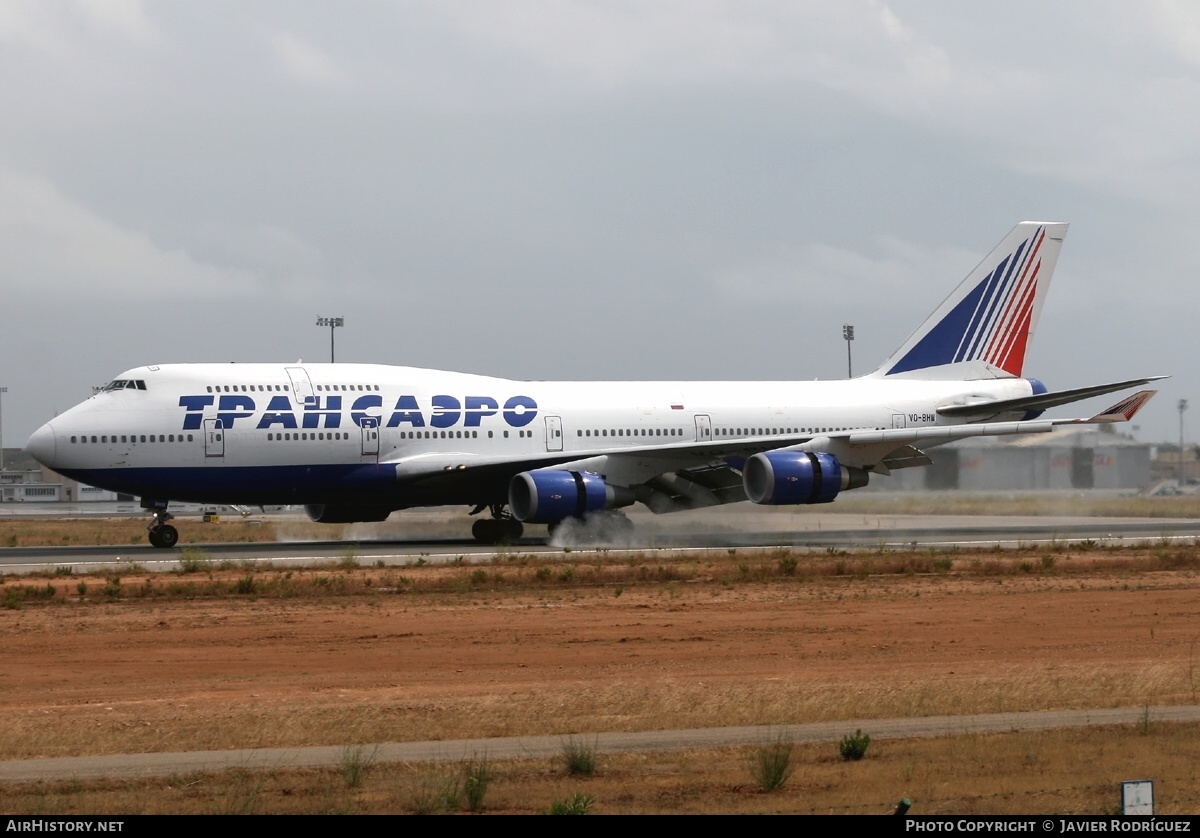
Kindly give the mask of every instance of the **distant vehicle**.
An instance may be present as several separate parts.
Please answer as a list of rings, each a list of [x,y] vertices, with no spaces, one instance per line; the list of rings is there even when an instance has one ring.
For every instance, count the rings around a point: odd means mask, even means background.
[[[605,516],[627,523],[619,509],[639,502],[659,513],[744,501],[774,505],[825,503],[846,490],[866,485],[870,475],[929,463],[928,448],[966,437],[1047,432],[1057,425],[1129,421],[1155,391],[1140,392],[1089,418],[1039,420],[1042,410],[1146,383],[1150,377],[1055,392],[1022,373],[1024,359],[1067,228],[1065,223],[1024,222],[1018,225],[883,365],[868,375],[848,380],[781,382],[532,382],[397,366],[349,364],[155,364],[126,371],[97,394],[38,429],[27,448],[43,464],[83,483],[136,495],[151,513],[150,541],[171,548],[179,537],[167,508],[170,500],[229,505],[303,504],[313,521],[337,523],[384,520],[395,509],[464,504],[491,515],[476,521],[472,533],[484,543],[520,537],[523,522],[556,526],[565,519]],[[798,318],[796,332],[814,328]]]

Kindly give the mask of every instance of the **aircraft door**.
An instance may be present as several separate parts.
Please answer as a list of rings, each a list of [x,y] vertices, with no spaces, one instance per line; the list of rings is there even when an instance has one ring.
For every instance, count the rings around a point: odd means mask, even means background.
[[[906,427],[906,420],[904,414],[894,413],[892,416],[892,425],[893,429],[901,429]]]
[[[712,435],[711,418],[709,415],[695,414],[696,437],[696,441],[701,442],[705,442],[712,441]]]
[[[313,398],[315,394],[311,381],[305,369],[301,367],[289,367],[285,369],[291,382],[294,396],[296,401],[302,405],[307,401]]]
[[[379,452],[379,434],[378,419],[374,417],[364,417],[360,423],[362,450],[363,456],[378,456]]]
[[[545,416],[546,442],[546,449],[548,452],[563,451],[563,444],[562,421],[560,416]]]
[[[225,447],[223,421],[217,418],[203,419],[204,429],[204,442],[206,458],[224,458]]]

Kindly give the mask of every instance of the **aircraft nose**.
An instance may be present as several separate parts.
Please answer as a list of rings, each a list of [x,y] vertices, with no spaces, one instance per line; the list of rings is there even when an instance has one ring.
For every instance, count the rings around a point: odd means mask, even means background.
[[[56,435],[51,423],[46,423],[31,436],[26,445],[27,450],[41,464],[51,468],[55,467],[56,453]]]

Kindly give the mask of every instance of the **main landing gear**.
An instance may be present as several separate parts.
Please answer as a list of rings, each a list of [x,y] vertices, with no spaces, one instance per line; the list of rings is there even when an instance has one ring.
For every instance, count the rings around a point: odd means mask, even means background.
[[[512,517],[503,504],[495,504],[488,507],[493,518],[480,518],[473,523],[472,534],[476,541],[486,544],[513,544],[523,536],[523,524]],[[479,506],[470,514],[476,514],[486,507]]]
[[[168,512],[166,502],[150,501],[143,500],[143,508],[151,509],[153,514],[150,525],[148,527],[149,534],[148,538],[151,545],[157,548],[172,548],[177,544],[179,535],[177,529],[168,523],[174,516]]]

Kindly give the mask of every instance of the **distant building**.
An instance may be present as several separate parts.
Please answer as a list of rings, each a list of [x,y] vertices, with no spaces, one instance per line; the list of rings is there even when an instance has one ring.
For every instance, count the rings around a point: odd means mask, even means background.
[[[43,482],[41,470],[24,470],[18,471],[6,470],[0,473],[0,502],[43,502],[60,500],[60,486],[56,483],[48,484]]]
[[[944,446],[930,448],[926,452],[933,462],[927,467],[898,470],[889,477],[873,478],[871,485],[881,489],[896,490],[966,490],[977,491],[1077,489],[1145,489],[1154,482],[1151,467],[1153,446],[1113,433],[1090,427],[997,440],[970,439]]]
[[[0,503],[49,502],[130,501],[132,497],[93,487],[65,477],[39,464],[22,449],[5,449],[4,454],[5,469],[0,473]]]

